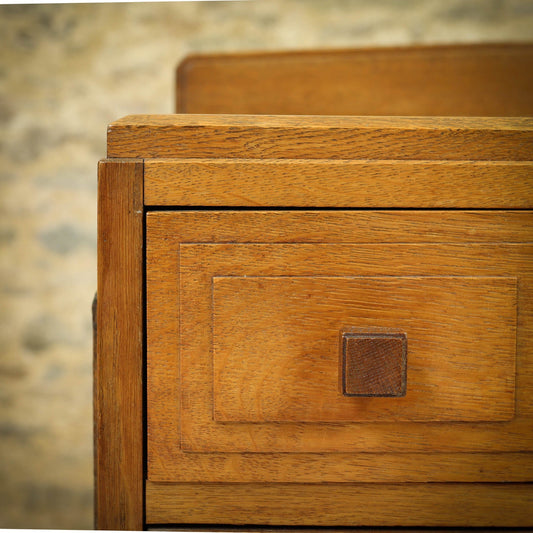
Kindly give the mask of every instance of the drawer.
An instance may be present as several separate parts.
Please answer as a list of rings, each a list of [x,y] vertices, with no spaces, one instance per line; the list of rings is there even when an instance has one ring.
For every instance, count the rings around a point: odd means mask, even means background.
[[[527,119],[417,119],[175,116],[171,117],[130,117],[114,123],[109,132],[109,157],[100,170],[99,340],[96,373],[96,423],[101,435],[97,451],[99,506],[138,510],[128,528],[193,524],[336,527],[359,526],[532,526],[533,493],[533,217],[531,126]],[[114,521],[100,523],[117,529],[118,511],[108,511]]]
[[[372,470],[373,481],[509,481],[519,464],[514,454],[531,449],[533,434],[530,418],[533,407],[528,392],[533,387],[529,329],[533,250],[528,242],[491,242],[498,225],[508,235],[518,223],[532,224],[531,213],[495,213],[393,212],[307,211],[189,212],[150,212],[147,221],[148,479],[156,481],[288,481],[299,478],[308,482],[358,481],[363,472],[352,462],[357,453],[402,453],[418,454],[410,466],[402,460],[401,469]],[[340,334],[355,330],[367,331],[396,330],[408,338],[405,395],[376,397],[346,397],[339,388]],[[467,454],[478,467],[476,472],[461,469],[435,470],[435,452]],[[198,473],[201,454],[228,454],[243,464],[233,472],[210,468]],[[506,466],[500,473],[486,469],[486,453],[501,453]],[[353,466],[331,468],[329,454],[342,454],[335,458]],[[300,454],[306,454],[304,462],[293,461]]]
[[[164,483],[344,483],[340,493],[352,483],[521,482],[531,479],[533,434],[531,393],[533,386],[532,327],[533,247],[523,238],[533,223],[532,212],[338,211],[187,211],[151,212],[147,216],[148,497],[154,490],[154,503],[147,509],[160,519],[161,490],[174,490]],[[347,397],[339,388],[340,335],[352,331],[396,330],[407,337],[406,391],[402,397]],[[277,511],[274,518],[288,524],[308,523],[302,513],[292,515]],[[170,514],[177,522],[185,518],[174,505]],[[318,519],[315,513],[308,513],[312,524]],[[200,512],[195,520],[208,519]]]

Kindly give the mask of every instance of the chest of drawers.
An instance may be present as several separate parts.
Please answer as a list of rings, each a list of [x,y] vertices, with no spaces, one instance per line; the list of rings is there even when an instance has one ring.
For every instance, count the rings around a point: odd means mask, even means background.
[[[354,526],[533,526],[533,160],[533,122],[526,118],[204,115],[126,116],[108,129],[108,158],[99,165],[99,233],[98,324],[95,387],[97,526],[104,529],[137,529],[188,524],[349,527]]]

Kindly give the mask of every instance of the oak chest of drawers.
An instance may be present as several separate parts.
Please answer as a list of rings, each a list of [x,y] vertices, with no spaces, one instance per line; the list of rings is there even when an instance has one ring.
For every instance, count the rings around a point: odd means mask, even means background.
[[[139,529],[158,525],[203,524],[286,526],[533,526],[533,185],[533,121],[526,118],[182,115],[130,116],[113,123],[108,132],[108,157],[99,167],[99,252],[98,327],[95,388],[97,527],[114,529]]]

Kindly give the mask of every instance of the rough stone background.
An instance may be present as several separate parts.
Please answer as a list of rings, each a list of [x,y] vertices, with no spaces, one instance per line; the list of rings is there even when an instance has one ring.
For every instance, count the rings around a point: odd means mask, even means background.
[[[533,1],[526,0],[424,0],[385,1],[375,0],[254,0],[238,2],[0,6],[0,21],[0,295],[0,528],[92,528],[92,351],[90,306],[96,284],[96,162],[104,156],[106,124],[129,113],[165,113],[173,111],[174,67],[187,53],[246,50],[330,48],[393,44],[519,41],[533,41]]]

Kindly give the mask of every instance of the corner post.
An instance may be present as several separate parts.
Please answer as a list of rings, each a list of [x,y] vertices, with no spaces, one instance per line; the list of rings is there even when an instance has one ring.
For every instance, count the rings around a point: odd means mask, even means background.
[[[95,450],[95,525],[96,529],[127,530],[142,530],[144,525],[143,468],[143,232],[143,161],[139,159],[113,160],[100,161],[98,169],[98,266],[96,355],[94,365],[94,428]]]

